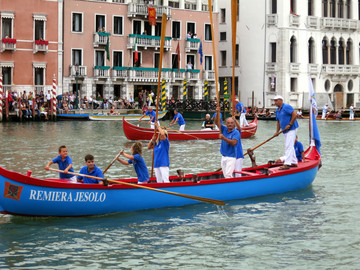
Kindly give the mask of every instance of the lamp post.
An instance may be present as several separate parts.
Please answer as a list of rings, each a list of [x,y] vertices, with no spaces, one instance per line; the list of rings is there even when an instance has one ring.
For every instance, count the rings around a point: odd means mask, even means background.
[[[78,82],[79,70],[79,66],[77,63],[75,66],[75,74],[76,90],[75,88],[76,92],[76,96],[75,103],[76,109],[79,109],[79,97]]]

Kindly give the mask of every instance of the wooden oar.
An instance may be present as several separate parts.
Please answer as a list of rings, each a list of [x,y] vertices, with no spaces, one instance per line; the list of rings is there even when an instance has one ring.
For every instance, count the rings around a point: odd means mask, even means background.
[[[114,159],[103,172],[103,174],[105,174],[109,168],[110,168],[120,155],[121,151],[119,153]]]
[[[175,192],[167,191],[165,190],[148,187],[140,184],[134,184],[116,180],[105,179],[108,181],[111,182],[125,185],[130,186],[137,188],[140,188],[154,191],[172,195],[177,196],[183,197],[185,198],[199,201],[223,206],[225,203],[224,201],[206,198],[190,195],[183,194]],[[68,174],[85,177],[100,180],[106,180],[104,179],[99,177],[70,172],[68,172]],[[66,173],[64,171],[55,169],[49,168],[50,172],[51,171],[62,173]]]
[[[232,71],[232,91],[231,106],[231,110],[233,116],[235,113],[235,76],[236,48],[236,36],[237,16],[237,12],[238,8],[237,4],[238,0],[231,0],[231,17],[232,29],[231,27],[232,33],[232,66],[233,64]],[[239,97],[240,99],[240,94]]]

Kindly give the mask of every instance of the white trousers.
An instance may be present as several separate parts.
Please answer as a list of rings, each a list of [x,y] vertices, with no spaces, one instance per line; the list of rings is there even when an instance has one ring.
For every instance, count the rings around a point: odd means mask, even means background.
[[[325,119],[326,117],[326,113],[323,112],[322,115],[322,119]]]
[[[182,125],[179,127],[179,131],[184,131],[185,129],[185,125],[186,124]]]
[[[284,164],[286,165],[297,164],[298,162],[296,156],[294,145],[296,137],[297,131],[297,129],[293,130],[291,130],[286,133],[284,133],[285,149],[285,159]]]
[[[350,113],[350,117],[349,118],[350,120],[354,120],[354,113]]]
[[[240,126],[248,126],[248,123],[246,119],[245,113],[241,113],[240,118]]]
[[[239,158],[237,159],[236,160],[235,167],[235,171],[239,171],[238,172],[242,170],[243,160],[245,158]],[[241,174],[239,173],[235,173],[235,177],[241,177]]]
[[[233,173],[235,169],[236,158],[232,157],[228,157],[222,156],[221,163],[221,165],[224,177],[227,178],[231,178],[233,177]]]
[[[151,129],[155,129],[155,121],[154,123],[152,122],[151,121],[150,127]],[[160,127],[160,123],[158,120],[157,122]]]
[[[156,179],[157,183],[169,183],[169,167],[165,166],[162,167],[154,168],[155,174]]]

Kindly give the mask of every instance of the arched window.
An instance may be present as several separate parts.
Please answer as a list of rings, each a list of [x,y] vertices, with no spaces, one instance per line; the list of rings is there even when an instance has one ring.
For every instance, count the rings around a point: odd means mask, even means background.
[[[337,2],[338,6],[337,10],[338,12],[338,16],[336,17],[340,18],[344,18],[344,4],[343,0],[338,0],[338,4]]]
[[[338,53],[338,64],[340,65],[344,65],[344,40],[342,39],[339,40]]]
[[[312,38],[310,38],[308,42],[308,60],[310,64],[313,64],[314,62],[314,50],[315,52],[314,43],[314,39]]]
[[[351,18],[351,0],[346,0],[345,8],[346,12],[346,18],[349,19]]]
[[[308,16],[314,16],[313,4],[313,0],[308,0]]]
[[[332,18],[336,17],[336,0],[330,0],[330,12],[329,16],[330,15],[329,17],[334,17]]]
[[[352,55],[353,53],[353,43],[351,39],[348,39],[346,49],[346,64],[351,65],[353,65],[353,59],[352,61],[353,57]]]
[[[330,64],[336,64],[336,43],[335,39],[332,39],[330,43]]]
[[[323,64],[327,64],[329,63],[328,58],[328,41],[324,38],[322,41],[322,52]],[[360,46],[360,43],[359,44]]]
[[[322,3],[322,9],[323,17],[328,17],[328,0],[323,0]],[[360,0],[359,1],[360,3]]]
[[[296,39],[293,35],[290,40],[290,62],[292,63],[296,63],[296,49],[297,45],[296,43]]]

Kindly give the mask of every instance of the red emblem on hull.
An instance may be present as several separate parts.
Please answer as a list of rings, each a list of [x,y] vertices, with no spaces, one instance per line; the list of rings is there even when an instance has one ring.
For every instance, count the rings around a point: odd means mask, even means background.
[[[20,186],[12,184],[6,181],[5,182],[4,197],[16,200],[20,200],[21,193],[23,188],[23,186]]]

